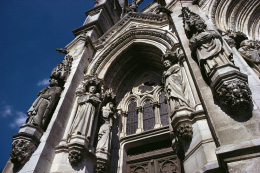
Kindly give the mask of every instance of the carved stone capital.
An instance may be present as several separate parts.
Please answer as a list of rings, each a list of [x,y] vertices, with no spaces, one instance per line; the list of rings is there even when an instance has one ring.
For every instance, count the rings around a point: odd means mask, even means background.
[[[152,103],[153,109],[161,107],[160,106],[160,104],[156,101]]]
[[[141,112],[143,112],[143,107],[141,106],[139,107],[137,107],[136,110],[138,113]]]

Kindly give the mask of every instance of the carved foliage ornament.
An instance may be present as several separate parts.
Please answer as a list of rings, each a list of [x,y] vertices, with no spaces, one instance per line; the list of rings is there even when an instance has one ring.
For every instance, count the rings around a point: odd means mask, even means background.
[[[234,79],[236,80],[226,81],[223,84],[216,93],[218,99],[222,105],[229,108],[234,112],[239,112],[248,111],[250,108],[251,98],[250,93],[251,95],[251,92],[246,82],[240,80]]]
[[[10,159],[12,163],[14,163],[15,166],[19,166],[25,163],[30,157],[35,148],[35,145],[29,141],[23,139],[19,139],[14,141],[13,140],[12,148],[12,152],[10,152],[11,159]]]

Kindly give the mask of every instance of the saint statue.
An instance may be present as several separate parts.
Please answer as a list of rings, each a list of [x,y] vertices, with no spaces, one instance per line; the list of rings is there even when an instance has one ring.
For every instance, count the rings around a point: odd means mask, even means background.
[[[223,52],[222,47],[222,40],[221,35],[217,33],[218,32],[211,30],[213,31],[206,30],[206,24],[200,19],[196,19],[198,20],[194,20],[193,26],[194,32],[190,40],[190,47],[192,51],[196,51],[197,58],[200,65],[205,71],[207,75],[216,67],[220,65],[224,64],[224,60],[225,58],[222,52]]]
[[[27,124],[32,124],[39,127],[44,130],[46,128],[47,124],[46,124],[54,110],[57,104],[60,97],[61,91],[62,93],[62,88],[58,85],[58,81],[55,79],[51,79],[49,82],[49,86],[45,88],[41,91],[39,92],[38,97],[30,108],[27,113],[28,117],[26,121]]]
[[[96,106],[101,102],[100,97],[100,93],[97,92],[97,85],[94,84],[96,83],[92,83],[92,84],[85,86],[87,87],[82,87],[80,84],[80,89],[84,90],[80,92],[77,89],[77,93],[80,93],[78,96],[78,106],[76,115],[72,128],[72,134],[86,136],[89,138],[91,133],[91,129],[94,117],[96,110]],[[85,91],[86,90],[87,88],[87,91]]]
[[[169,102],[171,112],[174,112],[174,110],[184,106],[190,107],[187,98],[185,98],[185,87],[183,79],[182,72],[180,66],[178,62],[179,61],[178,56],[168,52],[164,55],[163,56],[163,64],[165,68],[165,71],[163,72],[162,81],[165,87],[166,96]]]
[[[108,152],[110,144],[111,134],[110,136],[111,129],[113,122],[113,116],[115,116],[115,110],[114,103],[112,102],[110,102],[105,105],[107,106],[102,107],[102,118],[104,122],[101,126],[99,130],[98,137],[98,141],[96,149],[97,152],[101,151],[105,152],[104,151]]]
[[[260,44],[251,40],[245,40],[241,42],[240,47],[238,50],[242,57],[247,61],[248,65],[252,67],[255,72],[260,76]]]

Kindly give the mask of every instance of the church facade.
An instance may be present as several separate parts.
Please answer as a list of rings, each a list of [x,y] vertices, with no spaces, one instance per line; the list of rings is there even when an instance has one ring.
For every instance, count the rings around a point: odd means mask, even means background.
[[[83,25],[73,31],[75,38],[65,48],[56,50],[65,54],[64,60],[51,71],[49,86],[40,91],[37,98],[27,113],[28,117],[25,124],[21,126],[19,132],[13,136],[11,156],[3,172],[43,172],[68,173],[72,172],[151,173],[165,173],[222,172],[251,173],[260,171],[260,40],[260,2],[256,0],[194,0],[155,0],[143,9],[137,9],[143,0],[134,0],[130,3],[126,0],[95,0],[95,7],[86,12],[87,17]]]

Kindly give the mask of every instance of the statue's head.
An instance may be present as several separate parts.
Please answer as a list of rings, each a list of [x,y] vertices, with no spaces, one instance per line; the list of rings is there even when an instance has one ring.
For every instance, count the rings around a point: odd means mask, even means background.
[[[90,85],[88,89],[88,92],[92,94],[94,94],[95,93],[97,89],[95,85]]]
[[[166,69],[168,69],[170,66],[171,68],[172,62],[169,60],[167,59],[163,61],[163,64]]]
[[[109,107],[111,110],[114,109],[114,103],[112,102],[107,103],[109,104]]]
[[[175,52],[168,50],[166,52],[162,57],[163,66],[167,69],[172,66],[172,65],[177,63],[179,61],[178,57],[176,53],[176,50]]]
[[[51,78],[49,81],[49,86],[58,86],[58,81],[55,79]]]
[[[198,20],[195,21],[194,26],[197,31],[200,32],[205,30],[207,26],[204,22],[204,21],[198,19]]]

